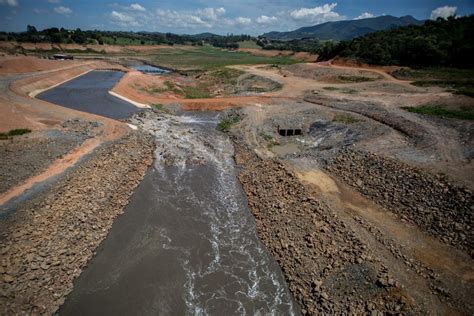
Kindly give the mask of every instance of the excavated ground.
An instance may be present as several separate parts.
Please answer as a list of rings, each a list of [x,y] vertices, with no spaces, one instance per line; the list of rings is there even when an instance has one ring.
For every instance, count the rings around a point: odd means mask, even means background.
[[[399,107],[440,103],[474,105],[472,98],[453,95],[438,88],[419,88],[393,78],[380,69],[347,69],[342,66],[296,65],[281,68],[267,67],[238,67],[254,74],[268,77],[282,84],[284,89],[273,93],[269,102],[243,108],[244,119],[232,130],[237,148],[236,160],[242,169],[241,180],[257,220],[260,236],[280,264],[294,296],[308,314],[355,312],[412,313],[470,314],[473,310],[472,299],[474,266],[472,257],[473,233],[473,184],[472,141],[468,139],[474,128],[472,121],[443,118],[432,118],[407,112]],[[303,128],[303,136],[281,137],[277,131],[277,126],[285,128]],[[390,281],[377,278],[381,273],[386,273]],[[354,83],[341,83],[341,77]]]
[[[171,94],[152,95],[144,90],[151,86],[166,87],[162,78],[150,80],[148,86],[143,84],[144,74],[129,73],[113,90],[138,102],[182,105],[183,110],[220,110],[232,107],[242,107],[243,120],[232,129],[236,162],[241,170],[240,179],[257,222],[258,235],[279,264],[293,295],[305,314],[338,313],[472,314],[474,286],[473,241],[473,203],[472,122],[443,118],[430,118],[405,111],[400,107],[439,103],[474,106],[472,98],[454,95],[440,88],[419,88],[391,77],[384,69],[310,64],[301,64],[282,67],[256,66],[237,66],[232,68],[245,72],[251,87],[258,87],[259,79],[271,88],[255,95],[199,99],[183,99]],[[54,313],[97,245],[106,235],[114,218],[119,213],[150,162],[153,145],[141,134],[132,133],[120,141],[115,141],[103,148],[47,194],[21,209],[15,217],[9,219],[2,242],[2,306],[6,306],[5,313]],[[21,97],[11,91],[25,95],[95,67],[88,64],[79,64],[56,76],[42,75],[46,82],[38,83],[38,78],[10,77],[2,81],[5,93],[0,102],[6,106],[2,108],[36,131],[60,125],[71,114],[46,103]],[[80,120],[101,122],[102,139],[116,139],[125,132],[112,121],[75,113]],[[278,125],[304,129],[303,136],[283,138],[276,131]],[[40,105],[43,111],[30,105]],[[17,109],[25,110],[19,116]],[[45,66],[39,63],[38,70]]]
[[[15,128],[31,128],[31,133],[0,140],[0,152],[2,156],[0,196],[0,254],[0,309],[2,314],[54,314],[72,287],[72,281],[80,272],[112,225],[114,218],[121,213],[135,187],[140,181],[153,158],[154,142],[145,134],[131,131],[124,123],[98,116],[76,111],[30,97],[39,92],[96,68],[123,68],[102,62],[72,62],[52,61],[31,57],[8,57],[0,57],[0,83],[0,131],[5,132]]]

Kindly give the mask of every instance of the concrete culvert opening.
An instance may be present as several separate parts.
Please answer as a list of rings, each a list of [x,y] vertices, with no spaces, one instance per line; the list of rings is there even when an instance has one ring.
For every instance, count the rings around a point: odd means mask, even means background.
[[[280,136],[295,136],[302,135],[302,129],[300,128],[279,128],[278,126],[278,132]]]

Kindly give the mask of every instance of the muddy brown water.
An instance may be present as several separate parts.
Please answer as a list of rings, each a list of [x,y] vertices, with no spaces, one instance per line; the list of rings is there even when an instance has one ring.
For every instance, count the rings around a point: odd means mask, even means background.
[[[233,159],[233,146],[226,136],[216,130],[217,118],[212,112],[178,117],[168,116],[163,119],[140,119],[132,122],[153,133],[157,141],[156,160],[134,194],[123,215],[116,220],[107,238],[98,249],[96,255],[75,282],[73,290],[60,310],[61,315],[109,315],[128,314],[151,315],[287,315],[300,314],[290,294],[279,267],[257,236],[255,222],[240,184],[237,179]]]

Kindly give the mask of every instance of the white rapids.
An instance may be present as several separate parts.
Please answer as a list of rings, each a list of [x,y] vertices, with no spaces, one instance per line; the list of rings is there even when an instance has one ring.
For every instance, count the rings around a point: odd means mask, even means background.
[[[159,224],[160,246],[160,256],[165,260],[173,258],[180,264],[174,275],[170,273],[166,277],[176,279],[176,288],[172,289],[181,295],[179,302],[159,303],[173,310],[173,304],[182,304],[186,315],[291,315],[299,313],[292,300],[279,268],[258,238],[256,232],[255,222],[242,189],[238,181],[233,159],[233,147],[229,139],[215,128],[218,121],[217,115],[209,113],[199,114],[194,113],[182,116],[142,114],[132,120],[132,124],[153,134],[157,144],[155,155],[153,190],[154,198],[158,206],[157,211],[163,219]]]

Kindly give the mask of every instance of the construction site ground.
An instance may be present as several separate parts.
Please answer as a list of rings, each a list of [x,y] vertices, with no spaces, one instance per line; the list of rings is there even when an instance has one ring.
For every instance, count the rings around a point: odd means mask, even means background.
[[[473,204],[474,176],[473,121],[411,113],[404,108],[438,104],[448,108],[474,108],[474,98],[455,94],[440,87],[418,87],[389,75],[392,69],[327,63],[299,63],[288,65],[230,65],[225,76],[211,78],[212,69],[178,71],[162,76],[154,76],[129,69],[125,61],[97,60],[53,61],[34,57],[2,56],[0,60],[0,132],[21,128],[31,129],[31,133],[0,141],[0,152],[5,163],[1,167],[0,203],[8,218],[3,220],[1,282],[3,311],[55,312],[71,289],[73,278],[78,275],[122,209],[150,163],[153,153],[151,141],[131,128],[124,122],[66,108],[34,98],[38,93],[95,69],[114,69],[127,72],[111,91],[126,99],[164,111],[224,111],[221,116],[238,115],[239,119],[228,132],[234,143],[236,164],[241,170],[240,179],[256,221],[259,236],[280,266],[292,294],[304,313],[387,312],[394,313],[473,314],[474,273]],[[58,260],[37,262],[37,254],[26,240],[39,234],[32,229],[36,223],[35,207],[25,201],[13,217],[7,206],[37,185],[72,168],[79,168],[58,190],[35,194],[42,212],[63,209],[70,197],[80,211],[88,205],[79,205],[83,196],[99,210],[105,196],[114,195],[120,202],[106,207],[108,213],[101,232],[88,242],[87,253],[81,257],[79,248],[63,262],[60,246],[51,251]],[[132,177],[120,191],[112,185],[97,194],[81,188],[75,177],[87,178],[88,172],[98,172],[91,181],[99,184],[104,178],[120,182],[127,173]],[[45,271],[45,278],[33,273],[37,291],[28,299],[35,304],[22,308],[27,302],[17,295],[26,289],[22,275],[33,263]],[[76,271],[63,274],[66,286],[51,287],[47,295],[41,294],[41,286],[50,283],[57,266]],[[303,129],[303,135],[286,137],[278,134],[278,128]],[[46,258],[50,244],[37,241],[42,248],[39,257]],[[49,218],[59,222],[70,218],[51,213]],[[50,236],[55,230],[52,223],[41,233]],[[121,160],[112,151],[126,158],[116,170],[112,167]],[[87,212],[84,221],[97,219],[96,215]],[[101,171],[100,154],[107,158]],[[71,221],[72,232],[79,233]],[[68,197],[68,188],[75,193]]]

